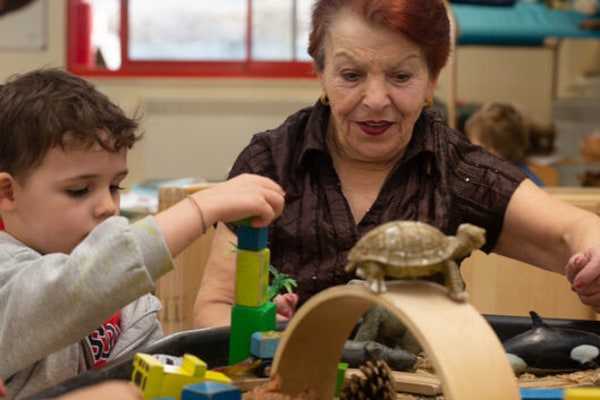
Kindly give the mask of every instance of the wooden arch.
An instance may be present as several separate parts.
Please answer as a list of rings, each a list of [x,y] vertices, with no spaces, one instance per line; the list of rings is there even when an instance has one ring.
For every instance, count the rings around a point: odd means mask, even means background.
[[[337,368],[345,342],[359,318],[374,304],[379,304],[391,310],[407,327],[421,344],[431,362],[442,385],[444,395],[447,400],[520,400],[517,382],[500,341],[486,320],[469,303],[459,303],[448,298],[445,287],[431,282],[398,280],[388,283],[388,291],[377,295],[361,285],[340,286],[327,289],[310,299],[291,320],[283,335],[274,360],[273,373],[281,376],[283,394],[296,394],[306,387],[314,388],[319,396],[324,399],[333,398],[336,382]]]

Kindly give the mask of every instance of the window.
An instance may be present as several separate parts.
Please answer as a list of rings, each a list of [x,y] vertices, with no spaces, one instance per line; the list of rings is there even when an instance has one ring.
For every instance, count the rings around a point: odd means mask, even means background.
[[[306,52],[309,32],[311,0],[221,0],[215,1],[179,0],[68,0],[68,52],[67,66],[69,70],[80,75],[128,76],[287,77],[313,77],[312,61]]]

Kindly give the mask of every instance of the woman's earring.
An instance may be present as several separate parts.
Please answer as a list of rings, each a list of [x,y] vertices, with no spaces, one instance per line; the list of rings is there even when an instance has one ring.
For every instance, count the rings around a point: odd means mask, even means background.
[[[433,105],[433,97],[431,96],[427,96],[424,101],[423,107],[426,108],[431,108]]]
[[[321,104],[325,106],[329,106],[330,105],[328,97],[326,93],[324,92],[323,92],[320,97],[320,100]]]

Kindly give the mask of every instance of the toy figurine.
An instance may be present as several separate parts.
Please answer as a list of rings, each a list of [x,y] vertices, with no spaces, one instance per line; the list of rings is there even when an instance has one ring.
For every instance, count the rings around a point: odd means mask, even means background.
[[[357,341],[374,341],[392,349],[400,348],[413,354],[418,355],[422,350],[421,346],[404,324],[395,315],[382,305],[376,304],[365,313],[353,339]]]
[[[401,371],[413,371],[417,360],[417,356],[400,348],[391,348],[379,343],[372,341],[365,341],[347,340],[344,345],[341,361],[348,364],[352,368],[357,368],[368,361],[374,362],[380,360],[384,360],[392,370]]]
[[[386,290],[384,280],[385,276],[391,276],[399,278],[415,278],[431,275],[437,272],[443,273],[449,296],[456,301],[465,301],[467,296],[464,291],[463,282],[455,260],[465,257],[473,250],[480,248],[485,242],[485,230],[472,224],[460,224],[456,236],[446,236],[440,230],[426,223],[413,221],[393,221],[381,225],[364,235],[351,250],[348,257],[349,261],[346,267],[347,272],[355,270],[358,277],[368,280],[372,292],[382,292]]]
[[[532,328],[503,342],[504,347],[513,369],[517,375],[526,372],[538,375],[573,372],[579,370],[597,368],[597,364],[600,359],[600,336],[591,332],[574,329],[551,327],[546,324],[535,311],[530,311],[532,322]]]

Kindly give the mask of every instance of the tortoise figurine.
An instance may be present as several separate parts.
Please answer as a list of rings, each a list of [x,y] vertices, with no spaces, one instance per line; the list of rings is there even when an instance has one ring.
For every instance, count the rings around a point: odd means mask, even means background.
[[[443,273],[449,296],[456,301],[465,301],[467,297],[459,270],[455,260],[469,255],[471,251],[480,248],[485,242],[485,230],[472,224],[462,224],[458,227],[456,236],[447,236],[436,228],[426,223],[414,221],[392,221],[381,225],[370,231],[361,238],[350,251],[348,258],[349,263],[345,267],[346,271],[356,271],[357,276],[368,281],[371,291],[378,293],[386,290],[384,276],[391,276],[401,278],[415,278],[432,275],[437,272]]]

